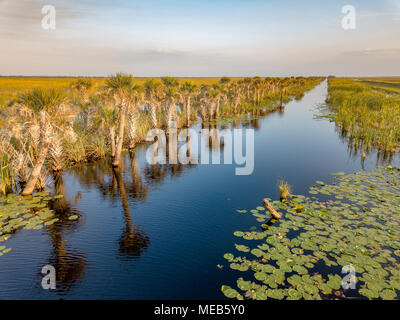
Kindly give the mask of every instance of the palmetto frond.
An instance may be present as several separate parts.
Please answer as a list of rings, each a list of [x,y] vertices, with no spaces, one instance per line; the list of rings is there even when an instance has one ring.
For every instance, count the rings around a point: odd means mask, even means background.
[[[110,108],[104,105],[100,105],[97,110],[97,113],[95,118],[94,119],[95,125],[96,125],[102,128],[106,127],[115,126],[119,123],[118,122],[119,114],[118,109]]]
[[[18,102],[34,111],[36,113],[40,113],[38,112],[44,111],[48,112],[53,110],[57,107],[63,104],[66,100],[66,96],[64,92],[60,90],[56,89],[32,89],[32,90],[22,94],[18,97]]]
[[[105,88],[110,95],[114,101],[114,105],[125,108],[126,106],[125,104],[129,96],[132,89],[133,83],[133,76],[126,74],[119,73],[107,79],[106,83]]]
[[[90,79],[79,79],[71,83],[71,87],[72,89],[80,91],[87,90],[91,89],[94,85],[92,80]]]
[[[161,82],[154,79],[149,79],[151,80],[147,80],[144,84],[144,88],[147,96],[148,95],[151,96],[156,94],[159,89],[160,89],[162,84]]]
[[[50,143],[49,152],[49,162],[50,168],[54,171],[59,171],[63,169],[65,164],[65,155],[64,153],[62,139],[57,135],[53,135]]]
[[[163,77],[162,79],[161,77],[162,83],[163,81],[164,86],[169,87],[177,87],[179,85],[178,80],[172,77]]]
[[[197,87],[197,86],[192,83],[193,82],[187,81],[181,86],[181,90],[186,93],[194,93],[196,91]]]
[[[16,176],[16,180],[20,182],[20,183],[24,183],[28,180],[30,172],[29,167],[31,160],[29,155],[30,154],[24,151],[25,150],[19,151],[15,150],[14,154],[13,155],[11,163],[12,165],[12,169]]]
[[[47,171],[48,170],[42,169],[38,178],[36,182],[36,189],[40,191],[45,190],[46,187],[51,184],[52,180],[52,178]]]
[[[105,87],[107,89],[113,93],[125,93],[132,88],[133,80],[133,76],[128,74],[117,73],[116,75],[111,77],[107,79]]]

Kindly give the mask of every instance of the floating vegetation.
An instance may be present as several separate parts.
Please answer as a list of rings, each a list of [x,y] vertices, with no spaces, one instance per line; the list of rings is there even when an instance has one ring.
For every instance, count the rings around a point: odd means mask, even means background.
[[[46,226],[51,226],[59,220],[55,215],[54,211],[49,209],[48,204],[50,200],[61,197],[60,195],[53,197],[49,195],[51,191],[45,191],[26,197],[10,194],[6,197],[0,197],[0,243],[1,243],[7,240],[20,229],[33,230],[39,230]],[[11,251],[11,248],[7,248],[4,244],[0,244],[0,256]]]
[[[348,175],[339,172],[333,176],[335,183],[329,184],[319,181],[309,190],[319,198],[295,195],[289,200],[270,202],[284,217],[274,223],[266,222],[270,217],[265,211],[249,210],[261,224],[260,231],[235,231],[234,235],[244,243],[234,245],[242,255],[237,256],[232,253],[227,253],[223,256],[230,264],[231,269],[244,272],[242,277],[236,280],[236,289],[226,285],[222,286],[222,293],[229,298],[263,300],[267,299],[308,300],[354,297],[373,299],[395,299],[399,297],[400,287],[400,169],[389,167],[381,167],[372,172],[363,171]],[[355,269],[356,282],[356,290],[345,290],[342,286],[342,277],[347,276],[341,272],[344,266],[351,266]]]

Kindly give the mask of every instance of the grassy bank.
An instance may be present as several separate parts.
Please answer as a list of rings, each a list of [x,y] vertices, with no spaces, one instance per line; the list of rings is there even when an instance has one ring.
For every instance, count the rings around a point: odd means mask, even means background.
[[[343,137],[347,138],[354,149],[368,152],[371,148],[375,148],[382,152],[393,153],[400,150],[400,92],[397,87],[393,88],[388,85],[384,87],[378,81],[366,82],[362,82],[349,79],[329,79],[329,85],[327,102],[333,111],[332,116]]]

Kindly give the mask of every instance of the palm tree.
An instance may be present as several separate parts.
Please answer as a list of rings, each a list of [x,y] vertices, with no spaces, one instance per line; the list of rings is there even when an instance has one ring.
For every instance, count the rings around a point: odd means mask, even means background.
[[[138,85],[134,85],[129,91],[127,108],[128,114],[128,125],[129,145],[129,149],[134,149],[136,142],[136,136],[137,126],[139,115],[139,107],[144,101],[143,87]]]
[[[233,106],[233,110],[234,114],[237,114],[239,105],[241,101],[241,94],[240,89],[237,84],[234,83],[229,87],[227,96],[229,100],[231,105]]]
[[[253,101],[255,105],[259,105],[261,101],[261,93],[262,81],[260,77],[254,77],[253,80],[253,86],[254,90]]]
[[[163,77],[162,81],[165,87],[165,97],[167,109],[167,132],[169,132],[169,127],[172,121],[177,119],[176,112],[176,102],[179,98],[179,93],[177,88],[178,86],[178,82],[175,78],[169,77]]]
[[[222,99],[223,100],[225,100],[226,94],[224,89],[225,89],[224,85],[220,83],[219,83],[212,85],[213,91],[212,96],[216,97],[215,98],[214,100],[215,104],[214,116],[216,119],[219,115],[219,111]]]
[[[202,85],[201,87],[201,91],[198,98],[199,99],[200,107],[200,114],[202,121],[202,127],[204,130],[207,119],[207,117],[210,117],[209,102],[208,92],[210,91],[210,86],[208,85]]]
[[[31,91],[23,94],[19,97],[18,104],[26,109],[34,122],[39,124],[40,132],[39,141],[39,148],[37,156],[34,162],[33,167],[26,184],[22,192],[22,195],[30,195],[34,190],[42,169],[44,163],[47,157],[52,135],[54,129],[50,119],[57,119],[57,113],[62,114],[65,109],[63,105],[66,100],[64,93],[55,89],[34,89]],[[52,114],[52,118],[47,114],[51,112]]]
[[[244,81],[242,82],[246,89],[246,99],[249,100],[250,98],[250,89],[252,81],[252,79],[248,77],[242,80]]]
[[[283,95],[287,93],[288,88],[287,87],[288,83],[289,82],[287,81],[291,79],[286,78],[279,80],[278,84],[280,91],[280,107],[284,106],[283,105]]]
[[[225,85],[231,82],[231,79],[227,77],[222,77],[219,81],[220,84]]]
[[[220,98],[219,86],[214,85],[213,87],[208,89],[206,93],[205,98],[209,107],[209,121],[216,118],[218,110]]]
[[[105,130],[106,134],[109,138],[111,147],[111,156],[113,160],[115,157],[116,149],[115,130],[117,126],[119,117],[118,110],[114,108],[110,108],[107,102],[108,96],[100,96],[96,103],[93,99],[92,102],[97,106],[96,115],[94,119],[94,122],[97,128],[101,130]]]
[[[190,127],[191,109],[191,100],[192,98],[195,94],[197,90],[197,86],[192,83],[193,82],[187,81],[181,86],[181,90],[183,93],[184,103],[186,114],[186,127]]]
[[[152,125],[153,129],[158,127],[157,112],[160,108],[159,109],[161,99],[160,94],[160,90],[161,84],[160,82],[155,80],[156,79],[151,79],[147,81],[146,81],[144,85],[146,98],[146,101],[149,106]]]
[[[73,91],[74,95],[73,100],[75,105],[76,105],[80,108],[83,120],[84,131],[88,131],[89,117],[91,109],[90,99],[89,97],[90,89],[93,88],[93,84],[92,80],[88,79],[79,79],[71,83],[71,87]]]
[[[124,134],[126,113],[127,109],[128,102],[128,98],[132,87],[133,77],[132,75],[126,75],[119,73],[107,80],[106,84],[106,88],[110,93],[114,99],[114,103],[118,106],[119,112],[119,118],[118,131],[116,139],[116,147],[115,156],[112,163],[112,167],[117,167],[120,165]]]

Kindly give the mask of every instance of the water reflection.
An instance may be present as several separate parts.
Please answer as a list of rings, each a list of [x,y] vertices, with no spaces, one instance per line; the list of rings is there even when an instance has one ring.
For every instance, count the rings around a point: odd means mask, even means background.
[[[71,248],[66,239],[65,234],[70,231],[76,229],[80,223],[82,215],[79,211],[71,207],[67,200],[66,189],[61,171],[53,173],[54,189],[56,195],[62,195],[62,197],[54,200],[50,203],[51,209],[55,211],[55,215],[58,220],[55,224],[44,227],[49,235],[52,244],[50,256],[47,264],[51,265],[56,269],[57,293],[66,294],[72,288],[76,286],[79,281],[83,279],[87,262],[86,255],[78,250]],[[79,192],[75,197],[74,201],[80,201],[81,194]],[[71,220],[70,216],[77,219]]]
[[[121,168],[112,168],[109,159],[105,159],[100,161],[94,165],[85,166],[73,169],[75,175],[79,180],[81,184],[97,188],[101,193],[103,197],[110,200],[114,203],[120,201],[123,212],[124,222],[123,231],[118,243],[118,251],[117,255],[122,259],[127,260],[137,259],[150,244],[150,238],[132,222],[129,200],[130,197],[136,201],[143,201],[148,195],[149,189],[149,185],[142,176],[135,151],[131,151],[124,154]],[[130,178],[124,178],[125,175]]]
[[[131,188],[130,188],[132,196],[136,199],[144,199],[148,196],[149,188],[148,184],[144,183],[140,171],[138,163],[138,160],[136,156],[136,152],[132,150],[129,152],[130,164],[132,181]],[[118,184],[120,189],[121,189],[121,185],[119,184]],[[115,175],[115,170],[113,171],[114,175]]]
[[[347,145],[348,154],[350,158],[361,158],[361,165],[362,169],[365,169],[365,160],[371,157],[376,155],[376,166],[388,165],[395,161],[396,156],[398,153],[382,151],[375,146],[371,145],[351,131],[346,129],[346,127],[341,123],[335,123],[335,131],[340,140],[343,144]],[[316,108],[316,113],[314,119],[318,120],[327,121],[327,118],[334,122],[332,119],[332,111],[329,105],[325,103],[320,103]]]
[[[220,127],[224,129],[244,127],[259,129],[261,134],[256,135],[257,174],[243,178],[243,184],[227,170],[210,169],[206,166],[151,163],[143,160],[148,146],[138,146],[133,153],[124,153],[120,171],[113,171],[108,158],[95,163],[80,165],[68,170],[63,176],[59,174],[54,176],[54,192],[65,196],[54,201],[52,207],[61,220],[55,224],[45,227],[44,243],[42,233],[22,232],[11,239],[10,246],[16,250],[0,259],[0,298],[29,298],[46,297],[40,286],[42,265],[54,264],[58,275],[58,294],[74,298],[132,298],[141,299],[168,298],[221,299],[220,286],[221,274],[215,265],[226,251],[226,241],[231,242],[232,232],[239,225],[254,224],[254,217],[235,214],[236,209],[250,208],[263,197],[277,198],[276,180],[283,175],[295,188],[295,193],[304,194],[315,180],[329,180],[333,171],[359,171],[360,163],[370,170],[376,155],[370,153],[363,159],[359,150],[354,160],[348,157],[346,149],[349,140],[339,141],[332,124],[325,120],[317,126],[311,116],[316,113],[311,107],[324,101],[326,88],[322,86],[304,103],[283,109],[266,107],[243,114]],[[187,156],[198,156],[200,146],[193,136],[182,140],[189,146],[185,151]],[[198,134],[202,128],[211,130],[217,126],[205,123],[191,125]],[[276,125],[285,125],[286,133],[276,140]],[[229,146],[221,133],[217,146],[222,151]],[[204,136],[204,147],[211,155],[213,146],[208,144],[209,136]],[[195,172],[189,177],[176,181],[185,173],[189,173],[193,167]],[[189,284],[195,274],[197,278],[196,290]],[[69,220],[70,215],[78,215],[78,220]],[[164,141],[166,152],[171,145]],[[292,155],[297,155],[295,167]],[[267,226],[273,225],[275,221],[269,220]],[[274,115],[265,122],[261,119]],[[34,292],[33,285],[41,289]],[[154,290],[146,290],[150,284]],[[52,242],[48,249],[47,239]],[[275,151],[271,157],[270,150]],[[284,114],[285,120],[279,117]]]
[[[113,175],[117,182],[124,215],[124,224],[125,222],[123,233],[119,240],[119,250],[118,255],[123,259],[129,260],[138,258],[149,245],[150,241],[149,237],[143,232],[139,230],[139,229],[136,225],[132,225],[132,222],[128,198],[124,182],[122,178],[121,172],[119,168],[113,168]],[[142,181],[138,178],[133,176],[133,181],[138,181]],[[136,195],[143,196],[143,193],[133,193]],[[134,182],[133,187],[137,184]],[[139,186],[143,185],[139,182]],[[133,167],[131,171],[134,171]]]
[[[97,189],[104,198],[115,204],[120,203],[122,210],[123,222],[120,235],[115,237],[116,245],[115,253],[120,261],[134,261],[140,258],[151,245],[151,240],[147,233],[135,221],[135,205],[146,200],[153,189],[170,178],[178,178],[186,171],[197,166],[191,163],[185,165],[173,158],[176,153],[170,151],[178,149],[182,152],[180,143],[175,139],[167,139],[160,144],[160,150],[153,153],[153,160],[159,158],[161,150],[166,164],[161,164],[154,161],[150,163],[141,159],[147,146],[140,146],[134,151],[126,152],[123,156],[122,167],[113,169],[108,158],[93,164],[85,165],[74,168],[72,172],[82,185]],[[48,262],[56,267],[60,291],[66,292],[84,277],[86,262],[86,255],[71,248],[66,241],[64,235],[66,231],[79,226],[82,214],[72,208],[81,197],[79,191],[70,203],[68,203],[62,176],[57,174],[54,178],[56,194],[61,194],[65,196],[53,202],[52,206],[60,217],[60,223],[47,228],[53,244],[51,256]],[[206,148],[211,152],[223,152],[225,141],[218,129],[239,128],[252,128],[256,130],[260,130],[260,120],[274,114],[285,116],[285,105],[272,107],[257,108],[248,113],[246,119],[235,120],[230,124],[224,124],[220,126],[215,124],[201,124],[192,126],[194,130],[207,129],[201,132]],[[361,145],[349,138],[347,133],[336,127],[337,132],[342,141],[348,146],[348,151],[351,157],[360,157],[361,167],[365,168],[365,160],[374,151],[368,150],[363,150]],[[188,159],[199,151],[193,147],[192,142],[193,137],[187,134],[182,144],[185,143],[187,149],[183,151]],[[378,153],[376,163],[391,162],[394,155]],[[73,214],[78,215],[78,219],[72,222],[67,219]],[[274,225],[277,221],[272,219],[267,222],[268,227]],[[366,157],[362,157],[362,152],[366,153]],[[178,164],[169,164],[174,161]]]
[[[365,159],[375,154],[376,154],[376,166],[388,165],[392,163],[396,154],[391,152],[381,151],[377,148],[372,146],[368,146],[362,139],[354,136],[348,131],[344,129],[342,125],[336,123],[335,130],[339,137],[342,142],[348,146],[348,152],[349,156],[355,158],[360,157],[362,169],[364,168]]]

